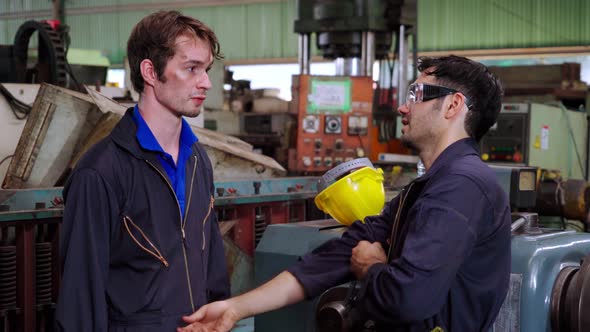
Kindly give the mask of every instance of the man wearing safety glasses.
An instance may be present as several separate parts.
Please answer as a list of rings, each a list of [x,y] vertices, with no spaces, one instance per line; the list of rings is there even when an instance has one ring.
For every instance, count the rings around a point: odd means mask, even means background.
[[[365,218],[365,223],[354,222],[341,238],[329,241],[301,259],[298,263],[257,289],[238,297],[204,306],[185,320],[195,324],[184,329],[196,331],[206,330],[227,331],[240,319],[317,296],[329,288],[355,279],[362,280],[364,285],[357,305],[364,313],[364,321],[371,320],[374,331],[447,331],[458,332],[489,331],[499,311],[508,290],[510,267],[510,212],[507,195],[499,186],[493,172],[479,158],[477,143],[495,122],[501,108],[502,88],[499,81],[483,65],[461,57],[449,56],[440,58],[421,58],[418,67],[421,74],[409,88],[405,103],[397,109],[402,117],[402,142],[417,151],[427,170],[425,174],[406,186],[400,194],[387,204],[380,215]]]

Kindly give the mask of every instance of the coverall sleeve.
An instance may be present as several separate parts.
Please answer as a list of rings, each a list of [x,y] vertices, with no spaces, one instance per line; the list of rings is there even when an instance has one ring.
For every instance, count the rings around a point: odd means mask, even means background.
[[[210,256],[208,260],[208,274],[207,279],[208,301],[211,302],[226,299],[230,296],[230,287],[228,275],[227,265],[224,252],[223,241],[220,232],[216,214],[212,212],[211,219],[211,233],[210,237],[211,241],[211,249]]]
[[[313,298],[329,288],[349,281],[354,277],[350,269],[350,261],[352,254],[352,249],[362,240],[373,242],[380,242],[384,248],[388,248],[387,241],[390,235],[391,225],[399,203],[398,196],[385,205],[380,215],[365,217],[365,223],[358,221],[354,222],[340,238],[328,241],[300,259],[298,263],[287,269],[291,273],[296,277],[303,287],[308,298]]]
[[[108,275],[109,263],[109,237],[111,216],[118,214],[118,206],[114,195],[108,185],[98,173],[91,169],[82,169],[76,171],[70,179],[64,191],[65,205],[63,223],[61,227],[60,252],[62,267],[62,278],[56,312],[56,330],[61,331],[108,331],[108,317],[105,287]]]
[[[473,250],[477,237],[477,225],[484,216],[491,213],[486,196],[472,180],[459,175],[446,178],[433,185],[411,208],[405,222],[409,224],[409,230],[402,249],[401,256],[387,264],[381,263],[370,266],[366,280],[366,292],[361,306],[379,321],[393,324],[424,320],[438,313],[446,300],[452,283],[460,267]]]

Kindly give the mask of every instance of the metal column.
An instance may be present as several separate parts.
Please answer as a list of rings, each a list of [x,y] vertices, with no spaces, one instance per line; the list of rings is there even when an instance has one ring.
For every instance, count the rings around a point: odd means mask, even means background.
[[[300,70],[300,74],[305,75],[310,75],[310,34],[299,34],[298,57],[300,58],[298,59]]]
[[[407,57],[406,42],[405,25],[400,25],[398,35],[399,53],[397,54],[398,58],[399,68],[398,75],[399,73],[397,86],[398,88],[398,106],[405,102],[405,98],[407,86]]]

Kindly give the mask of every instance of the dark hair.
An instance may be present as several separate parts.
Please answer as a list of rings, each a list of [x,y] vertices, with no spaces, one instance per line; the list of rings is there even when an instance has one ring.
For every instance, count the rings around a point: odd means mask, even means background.
[[[129,61],[131,81],[135,90],[142,94],[144,87],[144,81],[141,74],[140,65],[144,59],[150,59],[153,63],[159,80],[165,81],[163,74],[168,60],[175,55],[175,43],[178,36],[185,35],[192,35],[205,41],[209,44],[211,52],[215,59],[222,59],[219,43],[215,34],[210,28],[200,21],[184,15],[177,11],[158,11],[142,19],[133,29],[127,43],[127,56]]]
[[[437,58],[424,57],[419,58],[417,67],[419,71],[435,77],[438,84],[458,90],[466,96],[470,103],[469,111],[466,117],[465,124],[465,131],[472,137],[479,141],[488,130],[495,123],[501,109],[503,90],[501,83],[483,64],[461,57],[451,55]]]

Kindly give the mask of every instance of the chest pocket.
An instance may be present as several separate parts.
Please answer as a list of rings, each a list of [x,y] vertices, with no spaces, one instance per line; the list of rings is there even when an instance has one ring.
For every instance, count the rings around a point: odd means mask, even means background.
[[[166,267],[170,266],[168,260],[165,258],[153,237],[154,231],[151,227],[144,225],[140,222],[136,222],[132,216],[136,214],[129,213],[130,209],[129,204],[136,199],[142,199],[135,197],[135,191],[130,189],[136,187],[136,179],[132,176],[128,176],[120,179],[121,183],[124,184],[122,192],[119,201],[120,210],[121,212],[119,216],[120,220],[120,228],[121,238],[126,242],[133,242],[124,246],[135,246],[136,248],[161,262]],[[125,250],[116,252],[125,252]]]
[[[138,245],[141,249],[160,261],[165,267],[169,267],[169,263],[156,246],[138,225],[134,223],[132,219],[128,216],[122,213],[122,222],[124,230],[126,231],[136,245]]]

